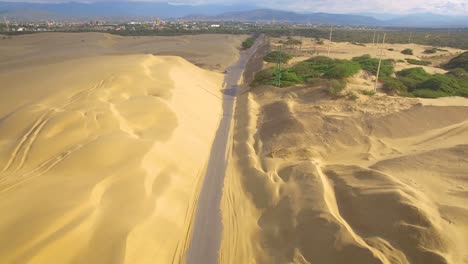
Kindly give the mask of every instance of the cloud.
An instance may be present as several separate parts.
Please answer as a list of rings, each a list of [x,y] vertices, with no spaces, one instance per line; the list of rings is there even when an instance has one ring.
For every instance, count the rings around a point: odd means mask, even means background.
[[[452,0],[448,1],[444,0],[288,0],[284,1],[276,0],[277,1],[260,2],[259,5],[276,8],[285,9],[301,12],[324,12],[347,13],[369,12],[386,13],[409,13],[418,10],[418,12],[430,12],[444,14],[468,14],[468,0]]]

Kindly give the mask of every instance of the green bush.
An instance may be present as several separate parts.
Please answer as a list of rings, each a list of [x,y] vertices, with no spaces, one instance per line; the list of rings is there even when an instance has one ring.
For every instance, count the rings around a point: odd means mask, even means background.
[[[457,68],[452,70],[451,70],[446,74],[453,76],[453,77],[468,81],[468,73],[465,69],[461,68]]]
[[[417,59],[406,58],[406,61],[411,64],[418,65],[426,66],[431,64],[431,62],[429,61],[415,60]]]
[[[291,37],[288,37],[286,41],[282,42],[284,41],[280,41],[280,43],[282,43],[286,45],[301,45],[302,43],[302,41],[295,39]]]
[[[274,63],[281,61],[281,63],[285,63],[289,62],[290,59],[292,59],[292,55],[289,54],[281,51],[273,51],[269,53],[264,57],[264,61]]]
[[[391,94],[399,94],[406,93],[408,89],[404,83],[398,79],[393,77],[386,77],[382,79],[383,85],[383,89],[386,93]]]
[[[377,93],[373,90],[360,90],[361,94],[369,96],[373,96]]]
[[[304,82],[304,78],[300,75],[299,76],[296,72],[289,70],[291,69],[285,69],[281,70],[281,87],[286,87],[302,83]],[[278,75],[278,70],[275,71],[275,77],[277,73]]]
[[[419,84],[416,90],[420,89],[423,90],[430,90],[440,92],[442,92],[447,95],[454,95],[452,96],[458,95],[458,91],[462,90],[462,87],[458,81],[453,77],[449,75],[441,74],[435,74],[430,77],[430,78],[423,82]]]
[[[254,87],[261,85],[274,85],[275,76],[275,72],[274,68],[269,68],[260,71],[256,73],[254,79],[251,83],[251,86]]]
[[[342,79],[350,77],[358,73],[360,69],[361,69],[359,64],[355,62],[343,60],[335,60],[333,65],[327,70],[324,73],[324,77],[328,78],[329,79]]]
[[[424,53],[427,54],[434,54],[439,50],[436,48],[431,48],[424,50],[423,54]]]
[[[351,60],[360,64],[362,69],[374,75],[378,74],[377,73],[378,66],[379,62],[379,59],[370,57],[370,55],[364,55],[359,57],[355,57]],[[392,60],[386,59],[388,60],[382,60],[380,71],[380,76],[384,77],[386,76],[390,76],[394,73],[393,60]]]
[[[427,73],[422,67],[417,67],[413,68],[405,69],[396,73],[398,80],[400,81],[407,87],[408,91],[411,91],[417,88],[419,84],[420,84],[425,81],[431,77],[431,74]]]
[[[248,48],[252,47],[255,42],[255,38],[253,37],[251,37],[242,42],[242,48],[245,49],[250,49]]]
[[[328,91],[331,95],[335,96],[339,95],[341,91],[343,91],[346,87],[346,81],[342,80],[330,80],[329,83],[329,87]]]
[[[293,71],[303,76],[305,79],[310,78],[320,78],[322,77],[330,79],[340,79],[349,77],[359,72],[360,66],[358,63],[346,60],[331,59],[331,58],[323,56],[317,56],[304,61],[299,63],[292,67]]]
[[[416,96],[414,97],[429,98],[437,98],[447,96],[446,94],[440,91],[437,91],[425,89],[420,89],[412,92],[412,95]]]
[[[468,52],[464,52],[451,60],[445,65],[445,68],[449,69],[453,69],[460,68],[466,70],[464,71],[468,71]]]
[[[403,49],[405,50],[401,51],[402,54],[409,55],[413,55],[414,54],[412,49],[406,48],[408,49]]]

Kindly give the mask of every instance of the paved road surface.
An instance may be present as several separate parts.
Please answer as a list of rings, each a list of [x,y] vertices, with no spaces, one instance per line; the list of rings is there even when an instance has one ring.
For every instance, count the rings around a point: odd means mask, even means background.
[[[239,61],[228,69],[224,83],[225,90],[223,97],[223,115],[212,147],[207,169],[198,202],[194,222],[191,244],[187,252],[186,261],[187,264],[216,264],[218,260],[218,252],[220,247],[222,230],[222,224],[220,206],[222,191],[227,164],[226,153],[230,148],[227,144],[230,135],[233,112],[238,83],[248,61],[265,37],[261,35],[250,49],[242,52]]]

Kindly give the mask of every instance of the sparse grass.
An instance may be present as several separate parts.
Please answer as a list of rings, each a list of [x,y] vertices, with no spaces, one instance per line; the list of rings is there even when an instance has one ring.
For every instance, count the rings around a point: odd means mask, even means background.
[[[428,61],[412,59],[410,58],[406,58],[405,60],[409,63],[415,65],[427,66],[433,63],[429,61]]]
[[[356,42],[352,42],[350,43],[354,45],[366,47],[366,45],[362,43]]]
[[[291,46],[297,45],[301,45],[302,43],[302,41],[295,39],[291,37],[288,37],[286,41],[284,41],[280,40],[279,42],[280,44],[289,45],[293,45]]]
[[[351,91],[347,91],[345,95],[346,98],[350,100],[356,101],[359,98],[355,92]]]
[[[377,93],[373,90],[360,90],[360,93],[364,95],[370,96],[371,97],[375,95]]]

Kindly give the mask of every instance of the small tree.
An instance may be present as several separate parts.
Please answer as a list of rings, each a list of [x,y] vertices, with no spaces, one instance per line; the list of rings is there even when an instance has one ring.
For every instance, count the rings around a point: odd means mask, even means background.
[[[408,48],[409,49],[406,49],[400,52],[403,54],[408,55],[413,55],[413,50]]]

